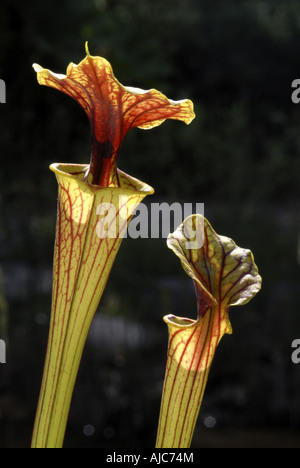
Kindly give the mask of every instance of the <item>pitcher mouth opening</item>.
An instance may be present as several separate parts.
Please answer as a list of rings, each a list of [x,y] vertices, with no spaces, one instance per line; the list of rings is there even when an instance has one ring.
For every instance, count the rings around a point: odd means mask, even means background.
[[[167,315],[164,318],[165,323],[169,324],[173,326],[178,326],[179,328],[186,327],[186,328],[195,326],[197,324],[197,320],[189,319],[191,318],[182,317],[178,317],[171,314]]]
[[[50,170],[57,174],[67,177],[77,178],[88,187],[89,187],[91,191],[106,190],[111,190],[111,189],[124,191],[141,193],[143,196],[150,195],[154,194],[154,189],[148,184],[143,182],[138,179],[131,176],[117,168],[117,173],[119,182],[119,186],[114,186],[104,187],[92,184],[86,178],[90,165],[88,164],[57,163],[50,164]]]

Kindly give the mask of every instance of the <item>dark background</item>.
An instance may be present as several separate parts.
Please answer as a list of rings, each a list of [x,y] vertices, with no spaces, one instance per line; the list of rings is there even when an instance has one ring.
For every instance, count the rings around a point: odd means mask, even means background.
[[[230,309],[233,335],[224,337],[217,351],[194,436],[193,447],[300,447],[300,367],[291,362],[291,342],[300,336],[300,246],[299,241],[300,107],[291,102],[291,82],[300,76],[300,6],[298,0],[221,1],[179,0],[54,0],[50,2],[0,0],[0,77],[7,85],[7,104],[0,104],[0,265],[1,269],[0,336],[7,343],[7,364],[0,366],[0,447],[5,448],[29,447],[42,374],[47,339],[51,301],[51,276],[56,214],[57,188],[55,178],[47,167],[53,162],[90,162],[90,132],[88,120],[78,104],[59,92],[38,85],[31,65],[35,62],[58,73],[64,73],[69,62],[77,63],[85,57],[84,44],[88,39],[91,54],[107,57],[121,83],[146,89],[154,87],[173,99],[191,98],[194,102],[197,117],[189,127],[179,122],[169,121],[148,133],[134,128],[126,137],[119,159],[119,168],[151,185],[157,190],[150,202],[205,202],[205,214],[218,233],[232,237],[238,245],[252,249],[263,280],[263,290],[246,306]],[[167,329],[161,318],[170,313],[196,318],[196,303],[191,282],[163,239],[127,240],[123,242],[85,349],[74,393],[65,442],[65,447],[154,447],[167,348]]]

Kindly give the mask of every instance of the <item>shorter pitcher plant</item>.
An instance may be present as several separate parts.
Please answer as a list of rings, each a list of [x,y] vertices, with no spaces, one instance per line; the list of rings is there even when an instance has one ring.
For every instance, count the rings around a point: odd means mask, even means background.
[[[197,320],[169,315],[164,317],[169,333],[168,353],[156,445],[157,448],[189,448],[206,386],[209,373],[217,346],[225,333],[232,334],[232,329],[229,317],[230,306],[246,304],[261,289],[261,280],[251,252],[239,247],[229,238],[216,234],[208,221],[200,215],[193,215],[185,220],[179,228],[167,238],[168,247],[178,256],[185,271],[193,280],[197,296],[198,312]],[[192,233],[196,232],[198,241],[195,248]]]

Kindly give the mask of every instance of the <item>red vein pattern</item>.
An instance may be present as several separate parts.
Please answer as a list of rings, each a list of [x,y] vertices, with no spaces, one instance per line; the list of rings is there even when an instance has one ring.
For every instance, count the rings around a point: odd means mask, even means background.
[[[221,339],[225,333],[232,333],[228,311],[230,306],[245,304],[261,289],[261,280],[251,252],[245,249],[240,248],[229,238],[217,235],[207,220],[199,215],[193,215],[185,220],[175,233],[171,234],[168,239],[168,245],[179,258],[186,273],[193,279],[196,288],[198,304],[198,316],[197,320],[175,317],[171,315],[163,317],[168,326],[169,338],[167,361],[156,446],[160,448],[186,448],[190,447],[195,426],[202,401],[209,373],[216,349]],[[202,248],[191,249],[191,238],[188,234],[199,228],[203,230],[202,234],[203,242]]]
[[[83,349],[92,320],[101,298],[116,255],[122,240],[120,233],[124,233],[137,204],[148,194],[154,193],[152,188],[134,179],[119,171],[120,188],[102,188],[93,186],[83,181],[86,166],[60,165],[51,165],[52,170],[56,173],[59,189],[59,195],[53,277],[53,289],[51,319],[44,373],[32,442],[32,447],[57,447],[62,445],[73,390]],[[100,223],[96,208],[103,203],[109,203],[115,210],[116,215],[110,220],[117,225],[116,236],[99,236],[102,230],[106,232],[111,228]]]

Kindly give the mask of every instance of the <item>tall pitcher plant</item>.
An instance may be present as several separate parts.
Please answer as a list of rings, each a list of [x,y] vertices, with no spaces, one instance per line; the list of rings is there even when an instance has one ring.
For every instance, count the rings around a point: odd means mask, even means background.
[[[173,101],[154,89],[147,91],[122,85],[114,76],[111,65],[104,58],[91,56],[86,44],[86,58],[77,65],[72,63],[68,66],[66,75],[57,74],[34,64],[39,83],[62,91],[77,101],[85,111],[90,121],[92,138],[92,150],[89,164],[54,163],[50,167],[56,177],[58,185],[58,202],[53,274],[53,291],[49,335],[43,377],[31,444],[32,448],[61,448],[63,443],[72,395],[88,331],[101,298],[124,233],[137,206],[146,196],[153,193],[153,189],[148,185],[124,173],[117,168],[117,158],[125,135],[131,128],[149,129],[159,125],[167,119],[177,119],[189,124],[195,116],[191,100]]]

